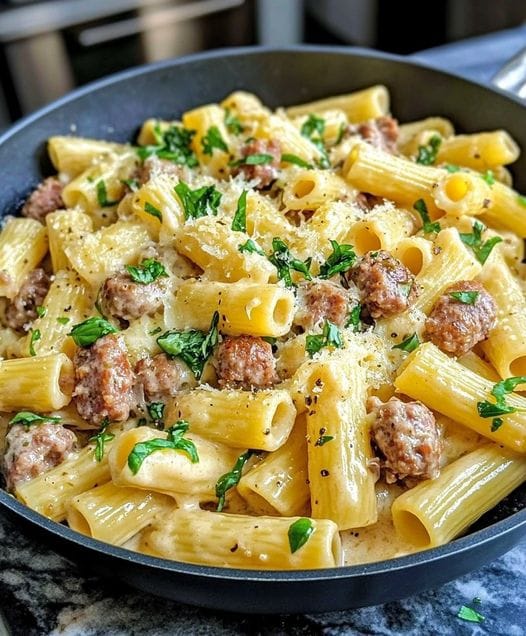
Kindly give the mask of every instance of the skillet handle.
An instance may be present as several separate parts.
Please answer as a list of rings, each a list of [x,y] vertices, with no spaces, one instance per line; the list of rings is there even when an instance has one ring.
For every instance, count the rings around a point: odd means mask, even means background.
[[[524,48],[510,60],[492,77],[491,82],[498,87],[511,93],[526,101],[526,48]]]

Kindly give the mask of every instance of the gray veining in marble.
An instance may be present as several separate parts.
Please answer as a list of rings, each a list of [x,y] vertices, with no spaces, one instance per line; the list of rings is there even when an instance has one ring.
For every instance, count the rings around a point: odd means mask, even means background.
[[[401,601],[352,611],[292,616],[264,616],[232,614],[200,609],[161,599],[126,588],[116,580],[104,580],[92,574],[80,571],[78,567],[55,553],[20,534],[14,525],[0,517],[0,608],[4,613],[13,636],[54,635],[74,636],[131,635],[136,636],[211,635],[262,634],[274,636],[283,634],[332,636],[361,634],[391,636],[401,634],[413,636],[470,636],[483,635],[526,636],[526,542],[491,564],[442,587]],[[481,599],[479,610],[487,619],[480,625],[465,623],[456,617],[459,606],[470,603],[475,596]]]

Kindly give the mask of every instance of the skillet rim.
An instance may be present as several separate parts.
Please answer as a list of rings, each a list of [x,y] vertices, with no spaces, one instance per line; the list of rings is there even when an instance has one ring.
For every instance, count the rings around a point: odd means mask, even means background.
[[[353,579],[369,575],[379,575],[431,564],[502,539],[509,534],[522,530],[526,537],[526,507],[491,525],[441,546],[427,549],[405,556],[369,563],[332,568],[301,570],[255,570],[191,564],[147,555],[110,544],[81,534],[60,523],[51,520],[21,503],[4,490],[0,488],[0,515],[6,508],[32,525],[67,543],[96,552],[101,556],[175,574],[221,580],[256,582],[312,582],[328,580]],[[218,49],[134,67],[95,81],[76,89],[16,122],[0,136],[0,146],[20,131],[37,122],[51,112],[79,98],[116,83],[167,68],[171,68],[210,59],[281,53],[318,53],[387,60],[409,66],[427,69],[445,76],[455,78],[491,93],[495,93],[523,107],[524,103],[520,98],[493,85],[489,86],[421,61],[417,57],[409,59],[396,55],[359,47],[311,45],[295,45],[286,47],[255,46]]]

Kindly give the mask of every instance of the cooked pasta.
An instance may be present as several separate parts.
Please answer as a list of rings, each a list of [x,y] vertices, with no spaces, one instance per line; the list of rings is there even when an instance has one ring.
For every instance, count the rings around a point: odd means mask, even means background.
[[[241,91],[166,119],[139,121],[137,145],[69,136],[52,136],[47,149],[59,176],[45,179],[22,206],[22,218],[8,218],[0,234],[0,419],[8,425],[0,440],[6,489],[32,509],[85,535],[159,557],[206,565],[264,570],[325,568],[391,558],[451,542],[526,479],[525,285],[521,273],[526,227],[526,199],[514,190],[506,167],[518,158],[521,149],[505,130],[460,134],[449,119],[437,116],[398,125],[389,113],[389,90],[382,85],[272,111],[257,96]]]

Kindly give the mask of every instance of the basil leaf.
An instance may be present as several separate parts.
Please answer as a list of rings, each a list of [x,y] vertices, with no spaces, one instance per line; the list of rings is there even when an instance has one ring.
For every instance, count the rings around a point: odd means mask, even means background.
[[[482,623],[486,618],[475,610],[467,606],[462,605],[457,613],[457,617],[461,619],[469,622]]]
[[[249,239],[243,244],[239,245],[238,250],[242,253],[246,252],[249,253],[256,253],[263,256],[266,256],[265,252],[251,239]]]
[[[359,303],[350,311],[345,327],[352,327],[354,333],[361,331],[362,324],[361,321],[361,317],[362,305]]]
[[[321,334],[311,335],[306,335],[306,351],[311,357],[325,347],[330,346],[337,348],[343,348],[344,345],[341,333],[336,325],[325,319],[323,330]]]
[[[47,313],[47,308],[43,306],[37,306],[35,310],[36,310],[37,315],[39,318],[43,318]]]
[[[9,426],[20,424],[24,426],[27,431],[31,425],[36,425],[41,424],[46,422],[50,422],[57,423],[61,421],[61,416],[43,416],[30,411],[20,411],[8,422]]]
[[[244,129],[239,119],[233,115],[229,109],[225,109],[225,113],[224,122],[226,127],[229,132],[233,134],[238,135],[242,133]]]
[[[486,227],[479,221],[475,221],[473,227],[473,233],[459,233],[460,238],[463,243],[471,248],[475,256],[480,263],[484,264],[495,246],[503,240],[500,236],[495,236],[484,242],[482,240],[482,234]]]
[[[65,316],[60,316],[62,317],[57,317],[57,319],[56,319],[59,324],[65,325],[69,323],[70,322],[70,318]]]
[[[420,341],[417,334],[413,332],[413,334],[404,339],[403,341],[396,345],[391,348],[395,349],[399,349],[409,353],[415,350],[420,345]]]
[[[86,320],[74,326],[68,335],[70,335],[78,346],[85,347],[92,345],[94,343],[100,338],[106,335],[119,332],[120,331],[102,317],[91,317]]]
[[[30,331],[31,333],[29,347],[29,352],[31,356],[36,356],[36,352],[34,347],[35,343],[41,339],[41,331],[38,329],[31,329]]]
[[[436,233],[440,232],[441,228],[440,224],[437,222],[431,222],[425,201],[423,199],[419,199],[414,203],[413,208],[418,212],[422,219],[423,225],[423,230],[425,234],[430,233]]]
[[[186,182],[180,181],[174,188],[183,206],[185,215],[185,219],[194,218],[194,219],[210,215],[217,215],[217,211],[223,195],[216,189],[214,185],[208,186],[204,186],[195,190],[190,189]]]
[[[311,259],[308,259],[304,262],[292,256],[285,242],[278,237],[274,237],[272,243],[273,251],[269,257],[269,261],[276,267],[278,276],[282,280],[284,280],[286,286],[294,286],[291,275],[291,269],[302,274],[306,280],[313,280],[309,271],[311,262]]]
[[[137,148],[137,153],[143,162],[148,157],[154,155],[162,159],[169,160],[178,165],[185,165],[191,168],[196,167],[198,163],[196,156],[191,148],[191,143],[196,131],[186,129],[180,126],[171,126],[162,133],[158,123],[154,128],[154,134],[156,138],[156,144]]]
[[[204,154],[212,156],[213,154],[213,150],[216,149],[220,150],[224,152],[228,152],[228,147],[221,134],[217,126],[211,126],[208,130],[205,136],[202,137],[201,142]]]
[[[249,458],[254,454],[254,450],[248,450],[237,458],[232,470],[222,475],[218,480],[215,487],[215,493],[218,500],[216,511],[219,512],[223,511],[227,491],[237,486],[241,478],[243,469]]]
[[[247,192],[248,191],[244,190],[238,199],[236,211],[232,222],[231,229],[235,231],[246,232],[246,206]]]
[[[479,296],[479,291],[461,291],[459,292],[450,292],[449,296],[458,301],[464,304],[472,305],[475,304]]]
[[[416,159],[416,163],[423,165],[433,165],[436,161],[438,152],[441,145],[442,141],[441,137],[437,135],[433,135],[429,140],[426,145],[419,146],[417,155]]]
[[[112,441],[116,436],[112,433],[106,433],[104,429],[95,435],[89,438],[89,441],[95,442],[94,456],[97,462],[101,462],[104,457],[105,451],[105,447],[106,443]]]
[[[104,180],[97,181],[96,188],[97,198],[99,206],[103,208],[106,207],[111,207],[117,204],[120,200],[108,200],[107,195],[106,185]]]
[[[169,355],[173,357],[178,357],[186,363],[192,371],[197,380],[201,377],[206,362],[212,353],[214,347],[218,341],[218,327],[219,313],[216,311],[213,316],[208,334],[198,330],[180,331],[169,331],[158,337],[157,342],[162,350]]]
[[[323,136],[325,129],[325,120],[322,118],[314,114],[310,114],[300,129],[301,135],[309,139],[318,149],[322,155],[321,159],[318,163],[320,168],[326,168],[330,167],[330,163],[324,143]]]
[[[149,202],[145,202],[144,207],[144,211],[158,219],[161,223],[163,219],[162,215],[162,212],[152,204]]]
[[[161,402],[153,402],[147,405],[147,410],[150,417],[152,421],[157,422],[162,422],[164,417],[165,404]]]
[[[274,160],[274,156],[270,154],[262,153],[254,153],[243,158],[242,162],[246,165],[263,165],[272,163]]]
[[[491,418],[512,413],[516,411],[514,407],[507,405],[504,403],[492,403],[488,401],[478,401],[477,404],[477,410],[480,417],[485,418]]]
[[[491,432],[496,432],[502,425],[504,423],[502,418],[498,417],[496,417],[492,419]]]
[[[152,258],[144,259],[139,266],[126,265],[126,269],[133,281],[139,284],[145,285],[153,283],[158,277],[168,277],[165,267],[159,262]]]
[[[510,405],[506,404],[506,395],[514,391],[517,386],[526,382],[526,376],[514,376],[500,381],[493,386],[491,393],[496,399],[495,404],[486,400],[477,402],[477,410],[480,417],[485,418],[493,418],[491,428],[492,433],[498,430],[503,423],[503,421],[499,416],[517,412],[523,412],[525,409],[519,409]]]
[[[292,554],[302,547],[308,540],[315,530],[312,520],[308,518],[300,518],[292,523],[288,530],[288,535],[290,550]]]
[[[148,456],[157,451],[165,449],[179,451],[185,453],[192,463],[199,463],[199,458],[198,453],[194,443],[190,440],[183,438],[189,427],[189,423],[183,420],[178,420],[176,424],[167,430],[167,438],[156,438],[135,444],[128,457],[127,463],[133,475],[137,474],[143,462]]]
[[[325,262],[320,267],[320,278],[329,278],[338,273],[344,273],[353,267],[356,260],[356,255],[352,245],[344,244],[340,244],[335,240],[330,241],[333,250]]]
[[[120,179],[121,183],[129,188],[131,192],[135,192],[139,190],[140,186],[138,179],[128,178],[130,179]]]
[[[308,169],[313,169],[314,167],[313,165],[301,158],[293,154],[286,153],[281,155],[281,162],[294,164],[300,167]]]

